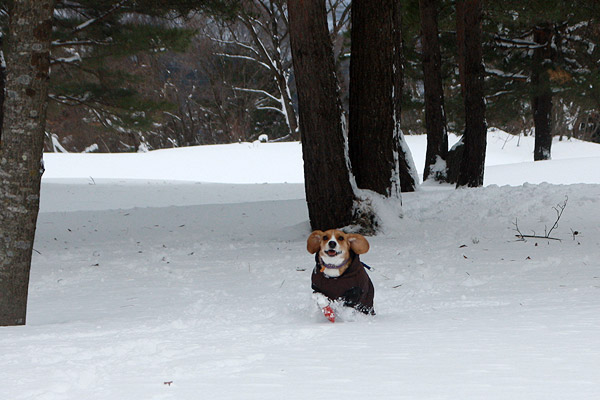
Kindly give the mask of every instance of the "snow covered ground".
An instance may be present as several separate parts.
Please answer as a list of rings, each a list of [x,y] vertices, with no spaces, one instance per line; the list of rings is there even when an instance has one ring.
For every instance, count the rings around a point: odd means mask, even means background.
[[[374,269],[370,273],[376,289],[376,317],[355,317],[331,325],[310,302],[310,276],[313,260],[304,247],[309,228],[303,195],[301,150],[298,144],[241,144],[158,151],[144,154],[111,155],[47,154],[31,281],[27,326],[0,328],[0,399],[20,400],[97,399],[454,399],[599,399],[600,391],[600,145],[571,141],[554,141],[552,161],[532,163],[532,137],[515,138],[494,130],[488,140],[486,188],[455,190],[447,186],[426,184],[419,192],[403,195],[404,218],[385,220],[386,232],[370,239],[371,251],[360,258]],[[543,234],[556,220],[555,206],[568,202],[554,235],[563,241],[536,240],[516,241],[515,221],[523,233]],[[425,143],[422,137],[407,137],[418,168],[422,169]]]

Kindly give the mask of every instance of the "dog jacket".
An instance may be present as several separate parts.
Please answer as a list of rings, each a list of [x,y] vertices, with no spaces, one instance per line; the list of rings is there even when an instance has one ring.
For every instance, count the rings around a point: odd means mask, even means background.
[[[329,277],[320,271],[321,267],[318,252],[316,258],[316,264],[311,277],[312,285],[312,289],[317,292],[321,293],[331,300],[341,300],[345,306],[352,307],[363,313],[374,315],[373,303],[374,295],[374,287],[358,255],[352,253],[352,259],[348,268],[340,277]]]

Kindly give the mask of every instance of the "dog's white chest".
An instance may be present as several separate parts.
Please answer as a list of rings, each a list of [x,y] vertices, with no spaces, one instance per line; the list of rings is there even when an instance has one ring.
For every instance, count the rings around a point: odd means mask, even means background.
[[[338,269],[330,268],[325,268],[323,271],[324,275],[331,278],[336,278],[340,276],[340,270]]]

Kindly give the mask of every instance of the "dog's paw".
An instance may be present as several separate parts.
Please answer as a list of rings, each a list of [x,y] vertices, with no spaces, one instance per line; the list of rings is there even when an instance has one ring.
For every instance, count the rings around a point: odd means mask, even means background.
[[[312,298],[320,309],[322,309],[330,305],[330,300],[324,295],[321,293],[315,292],[312,294]]]
[[[331,322],[334,323],[335,321],[336,316],[331,306],[327,306],[323,308],[322,309],[323,313],[326,318]]]

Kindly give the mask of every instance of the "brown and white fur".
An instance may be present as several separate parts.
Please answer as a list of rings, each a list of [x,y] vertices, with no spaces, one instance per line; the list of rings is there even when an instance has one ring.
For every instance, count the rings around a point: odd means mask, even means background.
[[[307,240],[307,249],[309,253],[314,254],[319,252],[319,258],[321,266],[321,272],[328,276],[333,278],[341,276],[347,269],[350,265],[352,253],[361,254],[368,252],[369,248],[369,243],[361,234],[348,234],[336,229],[332,229],[324,232],[319,230],[313,231]]]

